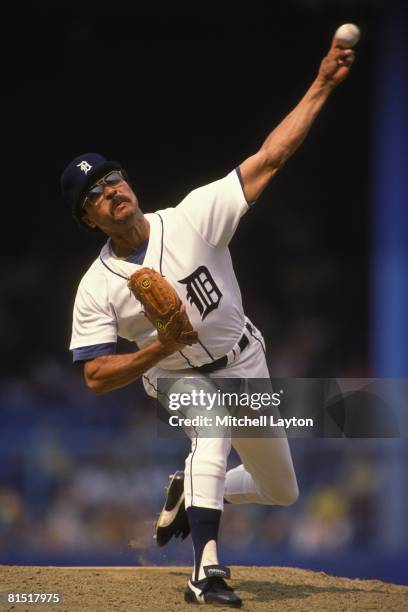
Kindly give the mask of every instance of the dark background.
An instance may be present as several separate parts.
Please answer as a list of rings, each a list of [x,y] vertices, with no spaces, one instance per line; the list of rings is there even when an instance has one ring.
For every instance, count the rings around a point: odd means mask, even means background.
[[[47,2],[40,0],[2,8],[2,137],[3,153],[0,327],[0,563],[108,565],[191,563],[190,542],[158,552],[152,539],[154,515],[159,511],[168,474],[182,467],[189,443],[157,439],[155,413],[139,382],[123,390],[98,398],[85,388],[80,368],[72,365],[68,350],[73,302],[78,282],[105,242],[103,237],[78,230],[60,193],[59,178],[68,161],[91,150],[123,162],[145,213],[177,204],[191,189],[221,177],[257,150],[273,127],[294,107],[312,81],[338,25],[355,21],[363,32],[351,74],[331,97],[305,142],[242,221],[230,246],[247,314],[265,334],[271,377],[328,377],[407,376],[408,340],[406,309],[408,290],[406,146],[408,142],[406,110],[406,3],[381,0],[296,0],[258,4],[199,3],[185,7],[158,2],[148,6],[124,1]],[[220,540],[224,563],[294,565],[350,576],[406,582],[408,498],[404,482],[408,448],[404,440],[290,440],[301,494],[293,508],[227,507]]]

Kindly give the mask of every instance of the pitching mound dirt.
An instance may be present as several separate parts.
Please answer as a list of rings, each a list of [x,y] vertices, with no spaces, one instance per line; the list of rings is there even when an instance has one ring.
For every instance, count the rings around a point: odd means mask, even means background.
[[[147,612],[160,611],[170,612],[192,610],[192,606],[184,603],[183,594],[190,568],[171,567],[161,568],[133,567],[99,568],[33,567],[0,566],[0,592],[11,591],[21,593],[62,593],[63,603],[56,605],[0,604],[0,610],[27,610],[34,611],[79,612],[96,611],[101,612],[118,611],[122,612],[141,611]],[[389,584],[378,581],[353,580],[328,576],[324,573],[290,568],[233,567],[231,585],[244,600],[244,609],[253,612],[273,610],[304,612],[319,611],[408,611],[408,587]]]

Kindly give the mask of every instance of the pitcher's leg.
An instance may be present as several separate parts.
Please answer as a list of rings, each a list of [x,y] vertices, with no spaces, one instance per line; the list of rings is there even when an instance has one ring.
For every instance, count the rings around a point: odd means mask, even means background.
[[[227,472],[225,488],[225,498],[228,502],[236,504],[253,503],[276,505],[290,505],[298,499],[298,487],[288,442],[286,438],[234,438],[232,442],[242,461],[241,465]]]
[[[192,537],[194,553],[194,568],[192,578],[193,582],[202,580],[206,577],[205,567],[218,566],[217,546],[218,532],[223,506],[227,458],[231,448],[231,440],[227,438],[198,438],[192,438],[192,449],[185,463],[185,479],[184,483],[185,503]]]
[[[195,506],[223,510],[223,503],[227,460],[231,447],[231,440],[228,438],[192,438],[192,444],[191,451],[185,462],[185,478],[184,483],[185,503],[186,507]]]

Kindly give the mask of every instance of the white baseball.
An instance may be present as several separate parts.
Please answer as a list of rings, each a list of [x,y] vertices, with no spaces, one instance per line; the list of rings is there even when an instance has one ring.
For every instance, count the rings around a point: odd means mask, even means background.
[[[341,26],[337,29],[335,33],[335,37],[338,41],[339,45],[343,48],[350,48],[356,45],[360,38],[360,31],[356,24],[348,23]]]

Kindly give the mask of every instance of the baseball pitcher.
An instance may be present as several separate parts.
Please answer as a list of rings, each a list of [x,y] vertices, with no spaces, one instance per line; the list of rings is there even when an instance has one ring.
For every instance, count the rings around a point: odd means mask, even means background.
[[[175,207],[144,215],[122,165],[94,153],[79,155],[66,167],[61,180],[63,194],[72,207],[73,216],[83,228],[101,230],[107,237],[107,241],[79,284],[74,307],[71,348],[74,361],[83,363],[86,385],[98,394],[121,388],[141,377],[146,392],[154,398],[157,393],[157,379],[199,375],[210,381],[215,377],[234,378],[269,378],[262,333],[244,313],[239,285],[235,276],[228,246],[242,216],[251,209],[271,180],[301,144],[330,94],[347,75],[354,60],[354,50],[340,47],[335,37],[313,83],[299,103],[267,137],[259,150],[222,178],[192,191]],[[157,543],[163,546],[174,536],[186,537],[191,531],[194,555],[194,567],[185,592],[185,601],[240,607],[242,601],[226,582],[230,575],[229,569],[220,564],[217,553],[217,535],[224,503],[290,505],[298,498],[298,488],[287,438],[194,438],[183,471],[176,472],[170,482],[164,506],[156,526]],[[138,350],[129,354],[115,354],[118,336],[137,343]],[[227,459],[232,444],[243,462],[227,472]]]

